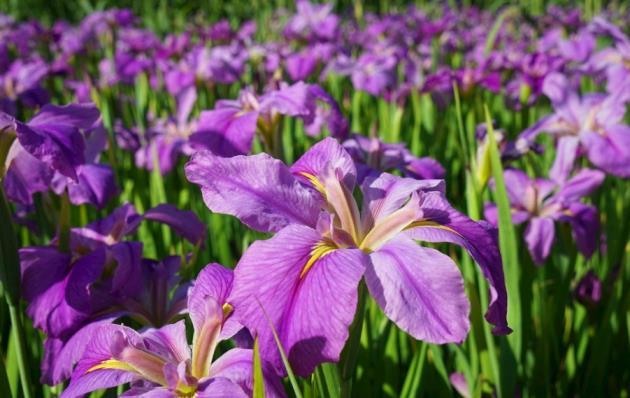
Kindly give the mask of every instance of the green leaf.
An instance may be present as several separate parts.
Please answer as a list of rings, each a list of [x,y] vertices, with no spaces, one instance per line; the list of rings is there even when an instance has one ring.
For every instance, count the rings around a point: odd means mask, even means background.
[[[264,378],[262,369],[262,365],[260,355],[258,338],[256,337],[254,341],[253,356],[253,398],[265,398],[264,382]]]
[[[515,364],[520,364],[522,348],[522,325],[520,291],[519,281],[520,277],[520,269],[518,253],[518,247],[515,230],[512,221],[510,204],[508,198],[499,151],[494,134],[491,118],[488,108],[484,105],[487,128],[488,141],[492,171],[495,183],[495,199],[497,204],[499,216],[499,244],[502,257],[508,296],[508,323],[514,331],[508,338],[509,346],[514,356]],[[515,366],[501,366],[502,370],[509,372],[516,372]],[[506,360],[511,357],[502,355]],[[509,391],[504,391],[507,395],[511,395]]]

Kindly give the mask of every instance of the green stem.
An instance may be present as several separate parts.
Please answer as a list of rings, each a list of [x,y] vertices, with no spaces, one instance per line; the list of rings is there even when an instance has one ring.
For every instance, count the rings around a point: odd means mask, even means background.
[[[17,343],[16,358],[17,356],[18,368],[23,392],[25,398],[29,398],[32,397],[30,375],[28,361],[28,355],[25,344],[25,334],[20,314],[18,310],[15,306],[9,305],[9,313],[12,326],[15,330],[15,336]]]
[[[361,282],[359,286],[358,295],[358,300],[357,309],[354,320],[350,328],[350,336],[341,356],[341,398],[351,397],[352,383],[355,372],[359,350],[360,350],[362,329],[365,312],[366,299],[367,295],[365,283]]]

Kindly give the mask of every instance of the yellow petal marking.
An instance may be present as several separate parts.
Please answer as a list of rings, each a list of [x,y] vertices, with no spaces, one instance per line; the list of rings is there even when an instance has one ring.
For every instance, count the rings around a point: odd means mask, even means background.
[[[318,260],[329,254],[337,248],[332,242],[320,241],[314,246],[310,253],[310,256],[300,275],[300,278],[303,278],[313,265]]]

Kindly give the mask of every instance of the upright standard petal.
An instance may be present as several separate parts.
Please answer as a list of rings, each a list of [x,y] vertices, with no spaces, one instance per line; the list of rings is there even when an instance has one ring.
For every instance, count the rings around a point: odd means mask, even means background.
[[[350,189],[354,187],[357,172],[354,162],[348,153],[335,139],[328,137],[319,142],[312,147],[293,164],[290,169],[292,173],[306,183],[313,184],[321,183],[322,175],[329,165],[334,170],[338,172],[345,185]],[[314,177],[317,181],[312,181]]]
[[[338,361],[340,353],[348,337],[348,329],[354,317],[357,301],[357,288],[369,259],[364,253],[356,249],[344,249],[332,250],[323,255],[315,256],[317,245],[320,241],[320,235],[313,229],[298,225],[290,225],[268,240],[254,242],[243,256],[235,270],[234,287],[229,299],[235,310],[234,316],[254,334],[258,336],[261,346],[261,355],[271,363],[279,374],[286,374],[272,332],[273,326],[296,374],[307,377],[319,363]]]
[[[185,168],[188,180],[201,186],[204,202],[212,211],[236,216],[244,223],[253,229],[263,232],[275,232],[290,224],[316,225],[320,205],[319,201],[313,192],[300,184],[283,163],[265,154],[227,158],[218,157],[209,152],[201,152],[194,155]]]
[[[407,233],[414,239],[431,242],[450,242],[464,247],[477,263],[489,284],[490,296],[490,301],[488,309],[485,315],[486,320],[496,326],[492,331],[496,334],[509,334],[511,330],[507,324],[507,295],[501,257],[498,246],[498,238],[488,223],[476,222],[451,207],[440,192],[429,192],[424,194],[420,205],[424,214],[421,219],[413,223]]]
[[[190,138],[192,146],[199,150],[204,149],[209,150],[217,155],[229,157],[239,155],[244,155],[250,153],[257,126],[256,126],[259,114],[255,111],[244,112],[237,108],[229,107],[224,107],[213,110],[202,112],[198,123],[197,130]]]
[[[417,339],[432,343],[463,342],[470,327],[469,317],[470,305],[464,290],[464,283],[460,271],[450,258],[436,250],[422,247],[408,237],[401,236],[388,242],[370,255],[371,263],[367,268],[365,275],[367,285],[372,296],[390,319],[400,328]]]

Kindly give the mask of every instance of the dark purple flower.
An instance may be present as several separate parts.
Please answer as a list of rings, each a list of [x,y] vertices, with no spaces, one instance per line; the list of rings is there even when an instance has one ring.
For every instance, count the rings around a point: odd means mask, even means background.
[[[594,306],[602,299],[602,283],[593,270],[589,270],[579,281],[573,292],[577,301],[586,306]]]
[[[138,333],[133,329],[120,325],[104,325],[96,329],[75,369],[70,384],[61,397],[77,397],[98,389],[108,388],[132,382],[132,389],[125,395],[148,394],[173,397],[181,395],[246,397],[251,396],[253,388],[253,350],[237,348],[230,350],[217,359],[213,360],[215,350],[221,339],[222,331],[231,314],[232,310],[226,299],[231,289],[232,281],[232,272],[217,264],[206,266],[189,292],[187,305],[193,328],[192,347],[187,344],[185,321]],[[264,368],[266,397],[284,396],[279,378],[271,373],[265,363]]]

